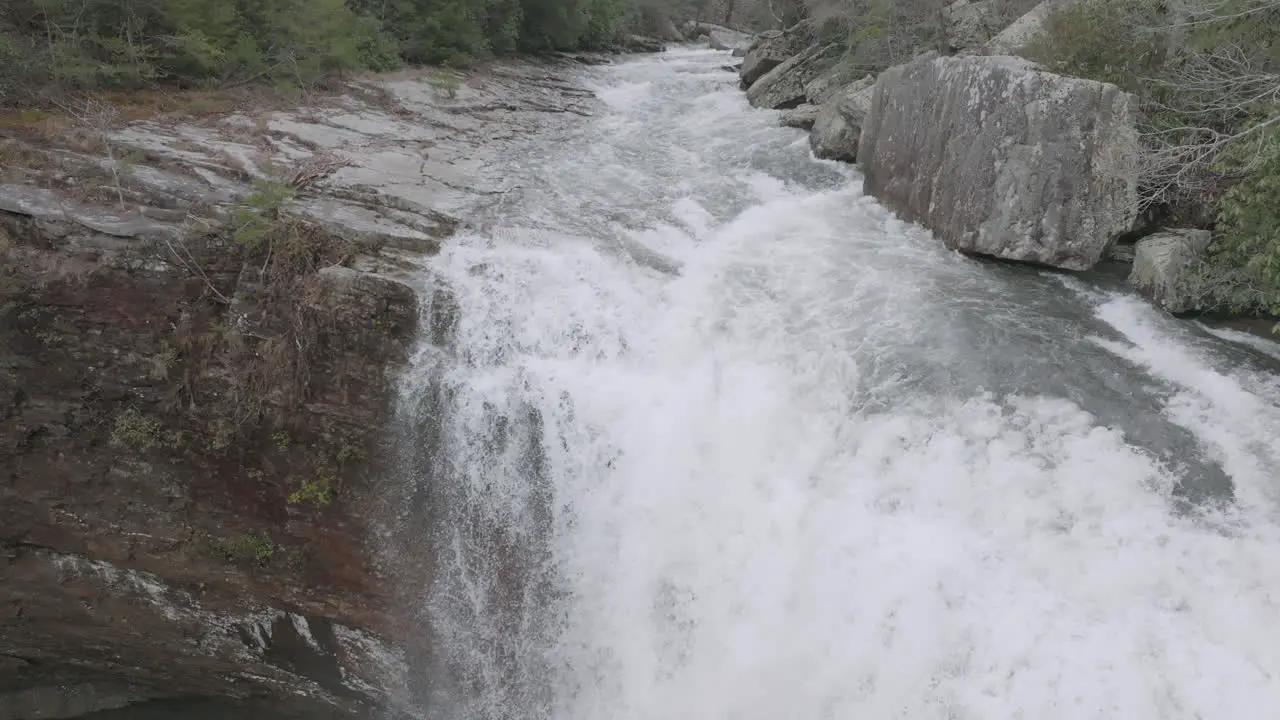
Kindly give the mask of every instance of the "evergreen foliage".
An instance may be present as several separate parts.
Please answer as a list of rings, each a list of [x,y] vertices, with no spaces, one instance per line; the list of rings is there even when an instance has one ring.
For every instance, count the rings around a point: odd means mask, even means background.
[[[221,87],[258,81],[309,87],[327,78],[361,70],[387,70],[403,63],[463,66],[482,56],[523,51],[603,49],[613,46],[636,11],[635,0],[0,0],[0,105],[34,105],[66,93],[107,90],[134,90],[152,86]]]

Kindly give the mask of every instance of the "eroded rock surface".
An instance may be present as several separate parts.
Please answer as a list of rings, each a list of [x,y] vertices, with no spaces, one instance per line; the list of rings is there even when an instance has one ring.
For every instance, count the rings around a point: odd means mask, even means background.
[[[907,220],[922,222],[953,249],[1077,270],[1091,268],[1117,237],[1133,227],[1137,214],[1138,145],[1133,97],[1112,85],[1056,75],[1020,58],[971,56],[927,59],[888,70],[878,78],[870,111],[863,126],[858,151],[865,189]]]
[[[194,118],[168,116],[65,133],[0,137],[0,457],[0,719],[66,717],[155,698],[209,696],[268,704],[274,711],[305,717],[417,717],[425,706],[407,694],[404,650],[430,641],[393,592],[397,586],[423,587],[433,560],[422,552],[394,554],[373,541],[387,513],[388,441],[383,432],[392,410],[393,381],[418,332],[420,296],[447,298],[447,288],[433,288],[426,260],[459,225],[458,214],[470,204],[510,190],[504,178],[486,175],[487,160],[512,138],[593,108],[592,95],[560,77],[569,71],[564,61],[504,63],[469,76],[403,71],[298,108]]]

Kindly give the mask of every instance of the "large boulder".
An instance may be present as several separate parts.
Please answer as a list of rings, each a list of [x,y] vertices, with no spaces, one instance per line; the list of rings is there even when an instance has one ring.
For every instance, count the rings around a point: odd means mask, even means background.
[[[815,25],[810,21],[804,21],[784,31],[767,31],[759,35],[744,57],[744,63],[740,75],[744,88],[748,88],[770,71],[801,52],[811,44],[815,34]]]
[[[712,49],[726,51],[748,48],[752,42],[752,37],[745,33],[722,28],[716,28],[708,32],[709,44]]]
[[[877,79],[871,108],[862,128],[858,152],[866,190],[908,220],[921,222],[953,249],[1076,270],[1092,268],[1118,236],[1132,229],[1138,213],[1138,136],[1135,127],[1135,98],[1110,84],[1055,75],[1021,58],[969,56],[925,59],[889,69]]]
[[[792,127],[809,130],[813,127],[816,119],[821,109],[820,106],[811,104],[803,104],[795,108],[784,112],[779,119],[779,124],[786,127]]]
[[[805,85],[833,64],[839,56],[840,48],[834,44],[825,46],[812,46],[775,67],[759,79],[747,89],[747,99],[754,106],[775,109],[788,109],[796,107],[806,101]]]
[[[862,125],[870,109],[874,90],[874,81],[870,76],[849,86],[822,107],[815,118],[809,140],[811,149],[817,158],[852,162],[856,161]]]
[[[1133,264],[1128,281],[1143,295],[1170,312],[1176,314],[1194,310],[1199,300],[1191,277],[1213,238],[1207,230],[1166,230],[1138,241],[1135,247]]]
[[[980,47],[1001,31],[1002,25],[994,0],[956,0],[943,11],[946,24],[946,42],[951,53],[962,53]]]

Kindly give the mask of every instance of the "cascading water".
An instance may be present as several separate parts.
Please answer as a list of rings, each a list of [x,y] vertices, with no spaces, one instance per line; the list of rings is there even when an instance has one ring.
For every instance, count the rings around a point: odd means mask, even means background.
[[[607,110],[508,153],[511,193],[476,215],[473,231],[451,241],[431,267],[441,286],[414,370],[404,379],[404,413],[413,420],[411,473],[427,500],[436,578],[421,607],[436,636],[428,668],[430,717],[581,720],[972,719],[1270,719],[1280,706],[1280,529],[1276,514],[1280,385],[1265,353],[1166,317],[1122,292],[1060,276],[962,258],[861,195],[856,170],[811,159],[801,132],[777,128],[774,113],[749,110],[718,52],[682,50],[587,72]]]

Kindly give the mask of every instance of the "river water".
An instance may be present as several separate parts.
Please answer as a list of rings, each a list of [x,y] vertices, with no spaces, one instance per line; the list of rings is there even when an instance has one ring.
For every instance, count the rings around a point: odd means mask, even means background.
[[[722,53],[686,49],[582,71],[602,102],[599,113],[513,147],[500,170],[512,190],[475,212],[471,230],[451,242],[432,265],[438,285],[424,343],[402,385],[411,477],[429,499],[437,580],[421,597],[421,611],[438,636],[425,669],[431,717],[581,720],[984,720],[1273,718],[1280,703],[1280,445],[1280,389],[1273,346],[1165,317],[1116,285],[961,257],[864,196],[855,168],[811,159],[804,132],[777,127],[776,113],[749,108]]]

